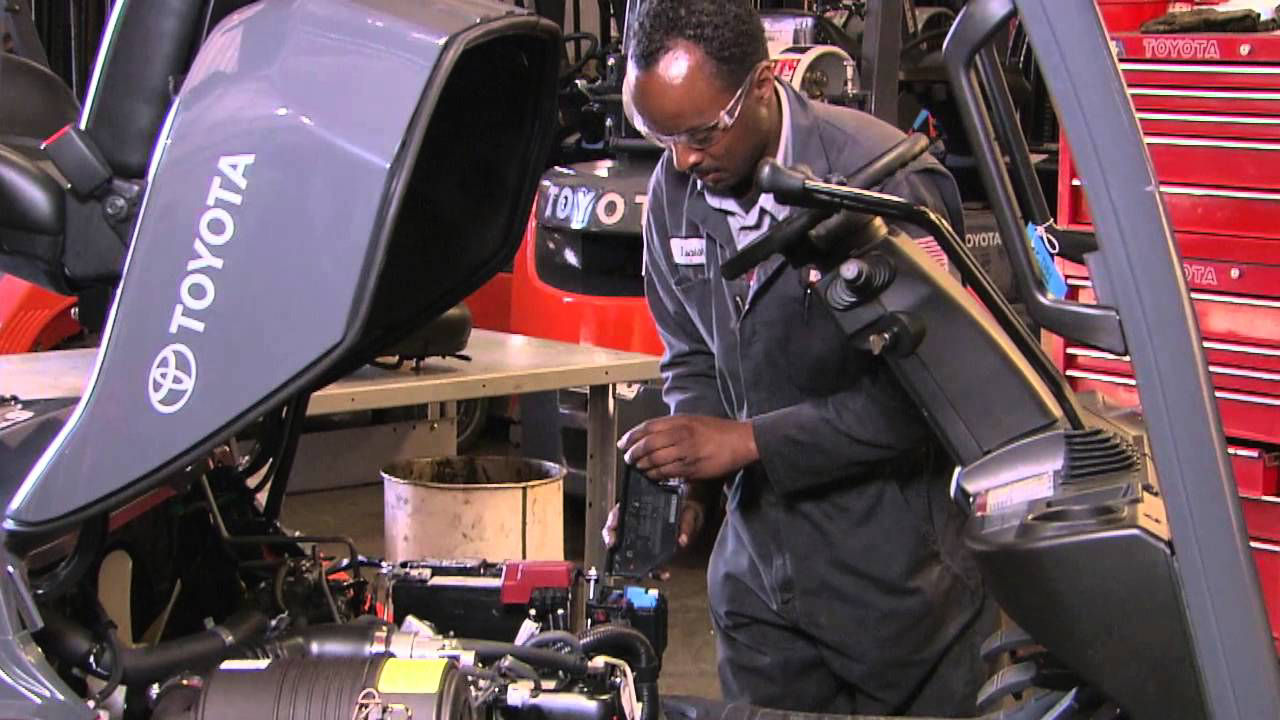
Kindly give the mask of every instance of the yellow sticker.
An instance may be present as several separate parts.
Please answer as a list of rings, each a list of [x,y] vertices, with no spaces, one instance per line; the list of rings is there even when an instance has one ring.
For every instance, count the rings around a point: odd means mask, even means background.
[[[443,658],[427,659],[390,658],[385,661],[378,675],[377,690],[385,694],[429,694],[439,692],[442,678],[448,660]]]

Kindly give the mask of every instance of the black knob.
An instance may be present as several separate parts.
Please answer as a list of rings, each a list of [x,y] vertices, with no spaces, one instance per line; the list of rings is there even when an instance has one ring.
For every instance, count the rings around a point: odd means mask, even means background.
[[[804,187],[807,177],[801,172],[784,167],[772,159],[767,159],[759,165],[756,178],[758,186],[762,192],[772,193],[781,201],[787,203],[797,203],[804,198]]]

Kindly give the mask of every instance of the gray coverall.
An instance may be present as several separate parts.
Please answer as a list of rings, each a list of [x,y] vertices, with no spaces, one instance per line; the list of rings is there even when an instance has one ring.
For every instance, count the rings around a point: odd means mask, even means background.
[[[727,487],[727,516],[717,539],[708,571],[709,596],[719,649],[721,686],[727,700],[792,710],[837,713],[968,714],[983,676],[977,645],[991,624],[979,576],[956,538],[963,518],[946,496],[950,467],[919,412],[881,361],[852,347],[819,297],[806,298],[807,269],[793,269],[776,256],[757,267],[755,282],[723,280],[719,266],[737,250],[724,213],[709,206],[697,181],[674,168],[668,151],[651,177],[645,235],[646,293],[666,350],[662,362],[664,397],[671,412],[751,420],[761,460],[744,469]],[[787,87],[784,100],[790,103],[792,163],[806,165],[819,176],[851,174],[903,137],[898,130],[864,113],[810,102]],[[959,196],[952,177],[927,155],[879,188],[935,209],[962,231]]]

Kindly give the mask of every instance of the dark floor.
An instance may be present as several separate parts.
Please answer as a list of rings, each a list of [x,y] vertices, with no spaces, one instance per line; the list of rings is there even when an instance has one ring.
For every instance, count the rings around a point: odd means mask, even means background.
[[[666,592],[669,608],[669,643],[662,660],[661,688],[664,693],[685,694],[719,698],[720,692],[716,671],[715,642],[708,615],[705,580],[705,570],[711,542],[702,542],[699,546],[681,554],[672,564],[668,580],[651,583]],[[343,534],[351,537],[364,555],[382,556],[384,546],[381,484],[359,487],[290,495],[285,502],[283,520],[288,529],[315,534]],[[566,559],[581,562],[584,534],[584,509],[581,501],[566,497],[565,512]],[[505,442],[489,439],[473,452],[479,454],[506,454],[514,451]]]

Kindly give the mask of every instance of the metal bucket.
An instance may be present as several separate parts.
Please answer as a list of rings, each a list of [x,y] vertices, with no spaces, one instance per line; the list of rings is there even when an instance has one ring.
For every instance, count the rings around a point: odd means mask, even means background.
[[[384,493],[384,528],[387,559],[394,562],[427,558],[478,557],[493,561],[523,559],[562,560],[564,556],[563,483],[566,471],[556,464],[516,457],[458,457],[411,459],[390,464],[382,469]]]

